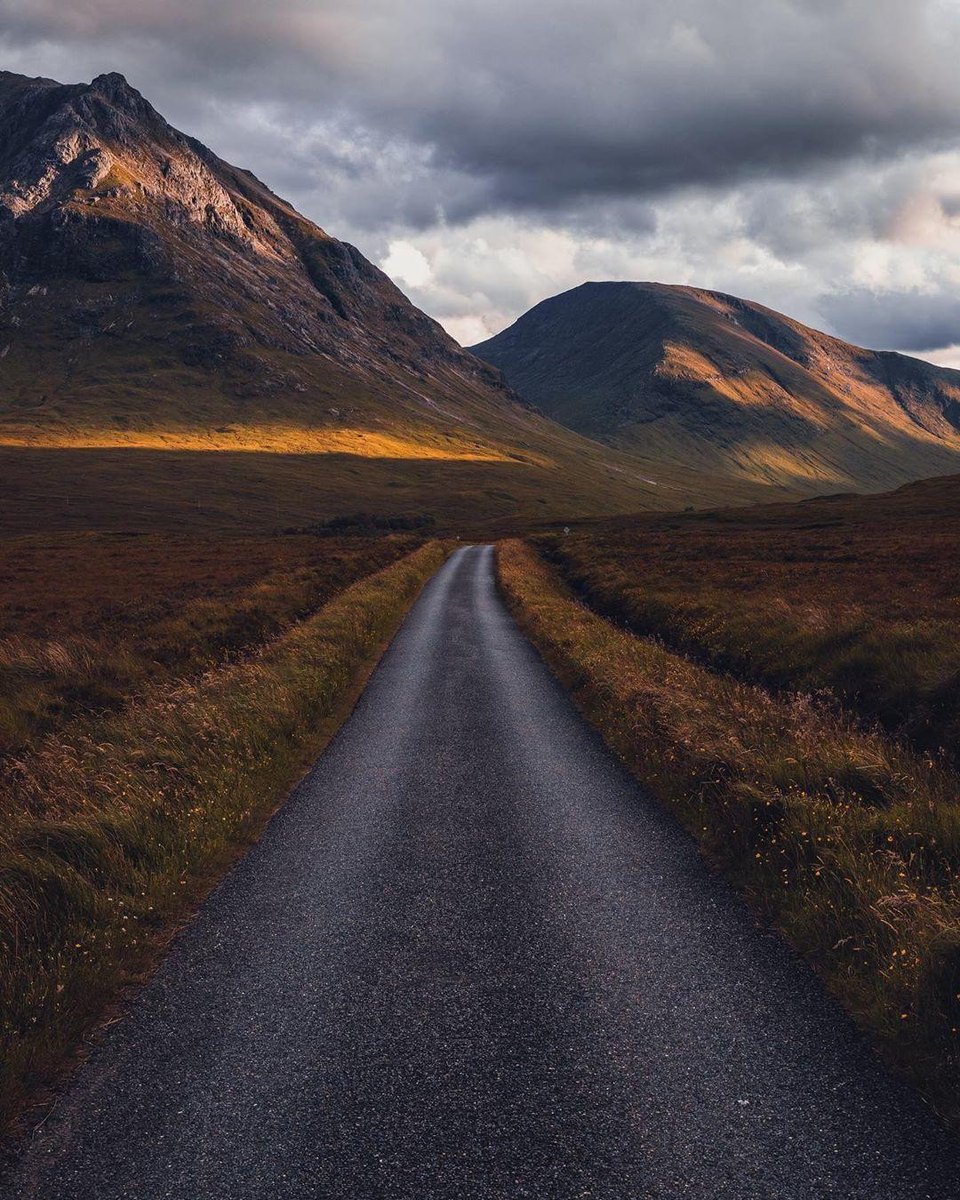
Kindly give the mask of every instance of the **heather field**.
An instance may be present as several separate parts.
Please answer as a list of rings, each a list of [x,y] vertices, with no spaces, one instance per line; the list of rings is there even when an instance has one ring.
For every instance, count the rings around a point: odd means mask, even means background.
[[[225,537],[175,534],[101,534],[89,533],[34,535],[0,541],[0,760],[36,747],[38,740],[80,715],[97,716],[118,712],[146,684],[191,675],[259,644],[315,610],[345,587],[415,548],[413,538]]]
[[[712,668],[777,689],[827,693],[855,713],[930,754],[955,756],[960,730],[960,637],[960,480],[949,478],[913,484],[887,496],[825,498],[797,504],[619,520],[535,539],[538,549],[557,567],[565,581],[596,610],[638,634],[655,637]]]

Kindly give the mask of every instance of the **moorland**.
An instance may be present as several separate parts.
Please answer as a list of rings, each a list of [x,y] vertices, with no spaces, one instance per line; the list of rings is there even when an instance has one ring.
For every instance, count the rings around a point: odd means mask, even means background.
[[[252,840],[347,714],[375,660],[457,538],[499,542],[500,584],[518,620],[614,750],[762,912],[815,964],[836,996],[947,1117],[955,1120],[960,936],[956,617],[960,587],[959,478],[899,484],[956,469],[958,373],[849,346],[736,297],[657,285],[591,285],[497,340],[505,376],[458,345],[355,248],[328,235],[253,177],[171,127],[119,74],[73,86],[0,73],[0,760],[0,1116],[7,1127],[55,1086],[93,1028],[148,973],[175,929]],[[564,321],[586,340],[572,363]]]

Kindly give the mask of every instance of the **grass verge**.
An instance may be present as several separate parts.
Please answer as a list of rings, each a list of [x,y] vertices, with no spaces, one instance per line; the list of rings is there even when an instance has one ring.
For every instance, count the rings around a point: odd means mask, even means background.
[[[825,498],[798,504],[605,522],[570,536],[541,536],[533,543],[591,608],[641,635],[654,636],[707,666],[779,690],[830,691],[845,707],[926,752],[960,763],[960,647],[956,634],[960,589],[960,478],[919,482],[887,496]]]
[[[880,1043],[888,1059],[907,1072],[942,1115],[955,1124],[960,1117],[957,1083],[960,1064],[960,812],[957,776],[878,733],[864,730],[834,706],[824,707],[803,694],[784,695],[713,672],[657,643],[626,632],[585,607],[528,545],[511,540],[499,546],[497,575],[513,615],[607,743],[653,795],[675,812],[709,859],[722,868],[812,961],[835,996]]]
[[[162,535],[128,537],[80,533],[0,540],[0,577],[5,581],[0,598],[0,794],[5,760],[32,753],[46,736],[57,733],[78,718],[117,712],[152,685],[192,676],[265,643],[312,614],[343,589],[409,553],[424,540],[407,537],[213,537]]]
[[[434,541],[345,590],[318,611],[241,661],[214,668],[198,678],[148,690],[114,717],[50,736],[36,753],[23,759],[0,806],[0,1109],[8,1130],[29,1097],[49,1083],[72,1049],[123,988],[147,969],[164,937],[244,845],[255,838],[307,760],[317,754],[341,722],[363,676],[400,623],[419,590],[447,555],[445,545]]]

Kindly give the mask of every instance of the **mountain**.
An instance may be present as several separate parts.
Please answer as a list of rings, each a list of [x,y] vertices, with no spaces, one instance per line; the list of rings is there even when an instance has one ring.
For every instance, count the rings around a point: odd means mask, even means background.
[[[98,503],[117,522],[147,509],[156,518],[159,494],[171,512],[217,511],[224,521],[315,519],[371,507],[392,512],[449,512],[455,518],[624,511],[670,503],[635,456],[612,452],[532,412],[505,384],[497,371],[462,349],[356,249],[309,222],[250,173],[232,166],[172,126],[118,73],[78,86],[0,72],[0,474],[8,480],[30,477],[47,507],[60,495],[72,521]]]
[[[660,465],[679,463],[742,480],[781,485],[804,493],[885,489],[913,479],[960,471],[960,374],[899,354],[864,350],[809,328],[758,304],[716,292],[659,283],[588,283],[536,305],[507,330],[473,348],[474,353],[501,370],[509,384],[544,412],[572,429],[623,449],[639,450]]]

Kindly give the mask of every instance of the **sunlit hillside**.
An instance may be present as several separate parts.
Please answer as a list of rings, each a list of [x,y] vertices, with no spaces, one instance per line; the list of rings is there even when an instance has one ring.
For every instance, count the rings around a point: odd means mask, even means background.
[[[699,289],[644,283],[590,283],[541,303],[500,334],[473,349],[503,372],[511,386],[570,428],[664,463],[679,463],[739,479],[790,487],[808,494],[846,489],[879,490],[911,480],[960,470],[960,373],[901,355],[864,350],[828,336],[752,302]]]

